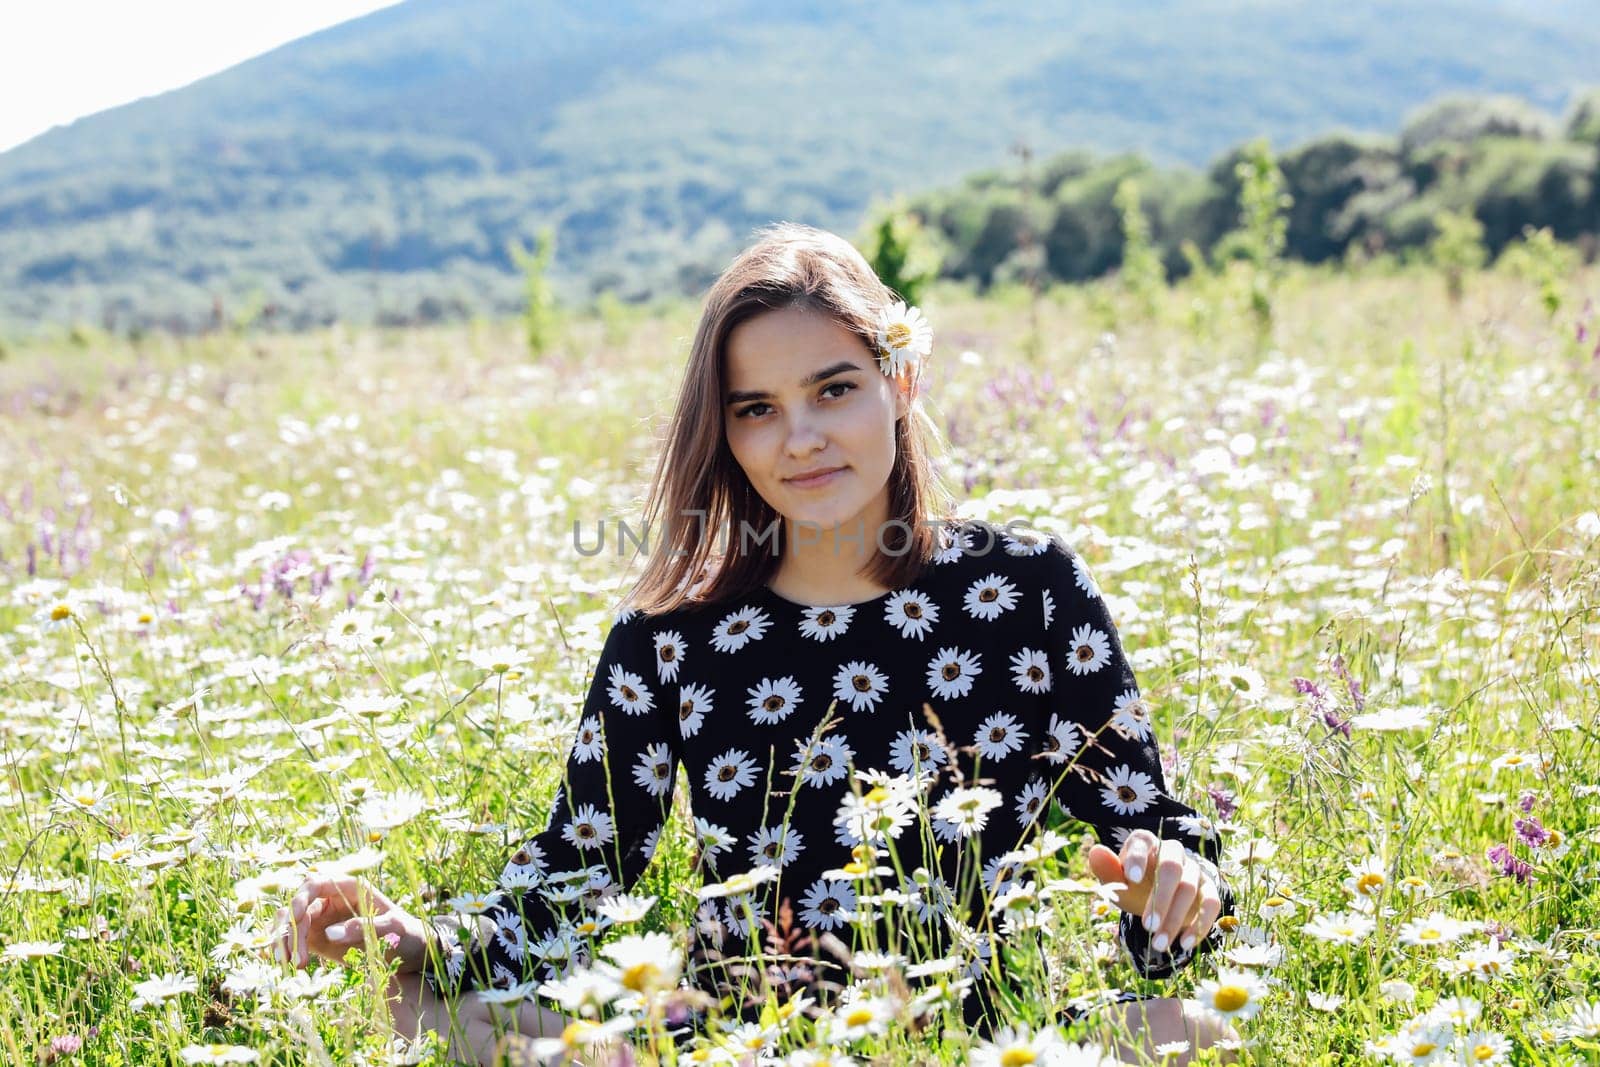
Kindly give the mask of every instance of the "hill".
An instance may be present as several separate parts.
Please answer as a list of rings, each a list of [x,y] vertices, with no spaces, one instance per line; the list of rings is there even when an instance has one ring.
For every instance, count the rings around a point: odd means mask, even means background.
[[[1333,128],[1390,131],[1421,103],[1455,90],[1514,94],[1556,112],[1588,76],[1600,37],[1577,3],[1355,1],[1336,10],[1289,3],[1157,0],[1056,10],[987,3],[616,3],[598,9],[505,0],[413,0],[311,36],[190,86],[83,119],[0,155],[0,331],[73,320],[183,328],[260,313],[287,326],[349,318],[429,319],[515,304],[519,287],[505,246],[551,224],[558,235],[552,278],[568,300],[610,290],[627,300],[701,287],[757,224],[781,216],[850,231],[876,196],[934,188],[1002,160],[1019,140],[1042,154],[1070,147],[1140,152],[1161,163],[1194,165],[1258,133],[1281,146]]]

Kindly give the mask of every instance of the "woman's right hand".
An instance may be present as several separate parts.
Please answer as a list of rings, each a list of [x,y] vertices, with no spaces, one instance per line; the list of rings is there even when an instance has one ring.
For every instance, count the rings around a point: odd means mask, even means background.
[[[364,948],[367,943],[367,926],[389,962],[398,962],[400,972],[419,972],[425,959],[427,942],[424,921],[405,911],[364,880],[350,875],[313,875],[304,881],[286,906],[280,908],[275,919],[274,956],[299,968],[307,966],[312,955],[334,962],[341,962],[350,948]]]

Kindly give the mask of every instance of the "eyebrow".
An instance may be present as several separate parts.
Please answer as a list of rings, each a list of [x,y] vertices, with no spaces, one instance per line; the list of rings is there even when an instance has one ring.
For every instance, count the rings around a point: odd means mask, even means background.
[[[815,372],[804,379],[800,384],[802,388],[807,388],[837,374],[861,369],[857,363],[847,360],[833,364]],[[763,391],[731,391],[726,402],[729,405],[746,401],[764,399],[772,395]]]

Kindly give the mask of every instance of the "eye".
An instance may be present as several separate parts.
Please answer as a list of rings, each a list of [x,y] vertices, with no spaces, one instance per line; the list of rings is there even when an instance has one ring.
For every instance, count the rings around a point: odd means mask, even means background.
[[[821,391],[825,395],[829,395],[828,390],[839,389],[843,391],[837,394],[831,394],[831,398],[836,399],[843,396],[845,392],[851,391],[857,388],[855,383],[841,381],[826,384]],[[735,412],[735,418],[743,418],[748,415],[756,414],[758,409],[770,407],[766,402],[755,402]]]

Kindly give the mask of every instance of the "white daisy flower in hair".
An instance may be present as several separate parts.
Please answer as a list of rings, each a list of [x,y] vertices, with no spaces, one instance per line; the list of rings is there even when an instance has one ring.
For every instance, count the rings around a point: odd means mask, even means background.
[[[917,307],[898,301],[881,312],[876,337],[876,342],[880,364],[885,373],[891,377],[898,376],[903,370],[913,369],[931,353],[932,337],[931,327]]]

